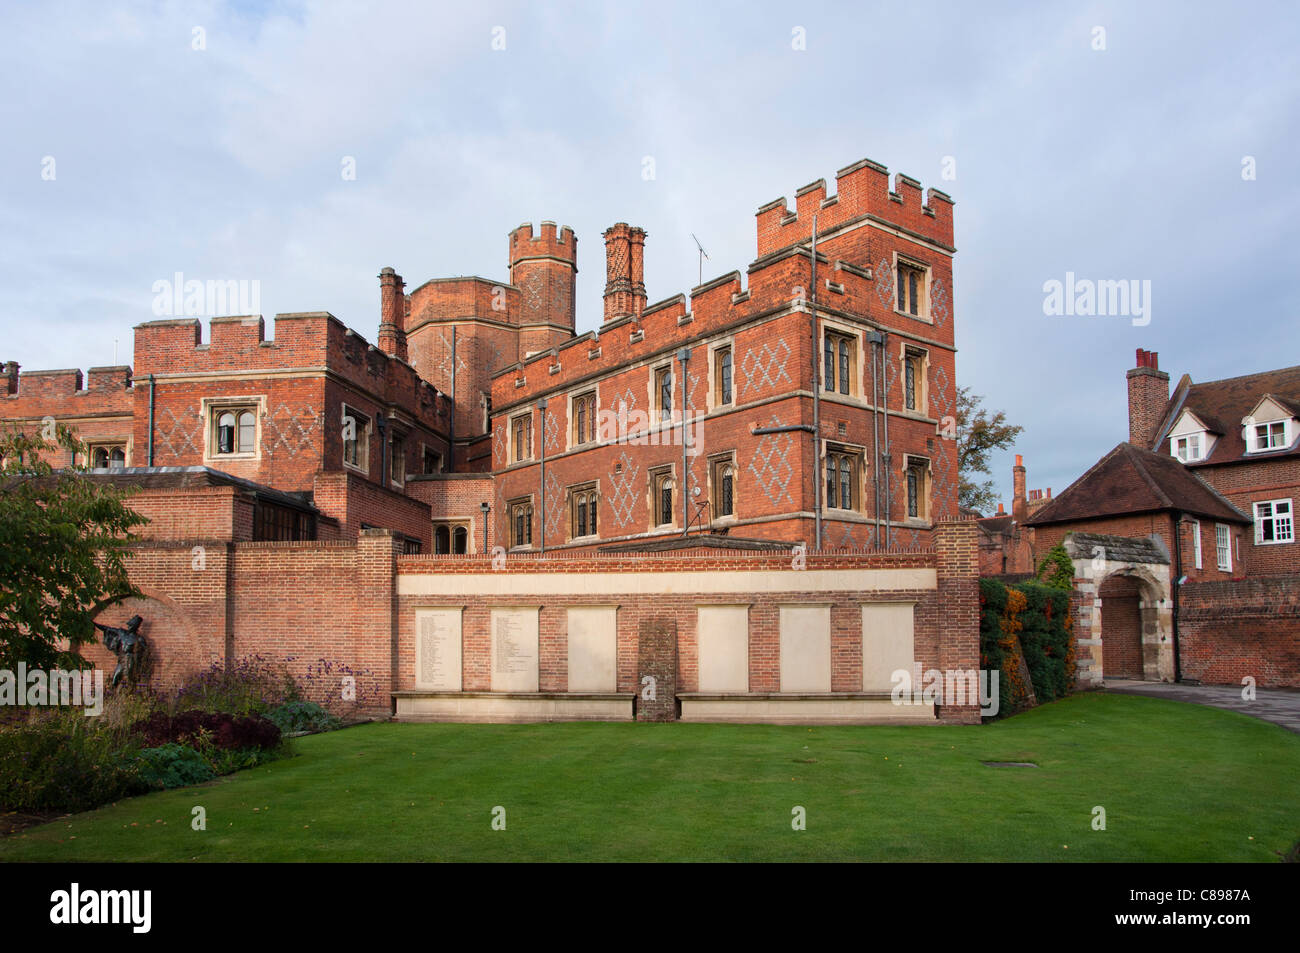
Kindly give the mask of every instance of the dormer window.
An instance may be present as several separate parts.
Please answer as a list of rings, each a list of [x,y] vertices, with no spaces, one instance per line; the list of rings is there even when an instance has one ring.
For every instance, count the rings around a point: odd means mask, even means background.
[[[1252,424],[1248,430],[1248,452],[1259,452],[1283,448],[1290,445],[1288,421],[1273,421],[1269,422]]]
[[[1174,456],[1185,463],[1198,461],[1203,458],[1204,446],[1203,434],[1195,433],[1171,438],[1171,450]]]

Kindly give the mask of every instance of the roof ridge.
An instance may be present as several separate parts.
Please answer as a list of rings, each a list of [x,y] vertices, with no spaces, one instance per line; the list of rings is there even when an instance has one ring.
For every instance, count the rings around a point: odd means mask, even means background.
[[[1244,380],[1251,378],[1255,378],[1292,371],[1300,374],[1300,365],[1292,365],[1292,366],[1273,369],[1209,381],[1200,382],[1200,384],[1192,383],[1190,387],[1198,387]]]
[[[1087,479],[1094,471],[1098,469],[1108,460],[1119,451],[1124,444],[1122,442],[1098,460],[1092,466],[1045,505],[1026,517],[1024,524],[1033,524],[1037,519],[1050,513],[1075,487]]]
[[[1147,468],[1142,458],[1132,452],[1138,449],[1135,445],[1126,442],[1122,445],[1125,449],[1125,454],[1143,479],[1159,500],[1170,508],[1175,508],[1173,502],[1165,492],[1163,488]],[[1155,453],[1148,449],[1147,453]]]

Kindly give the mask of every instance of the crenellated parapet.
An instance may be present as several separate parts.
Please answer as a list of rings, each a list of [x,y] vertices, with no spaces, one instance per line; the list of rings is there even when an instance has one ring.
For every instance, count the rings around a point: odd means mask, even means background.
[[[825,179],[819,179],[796,190],[794,210],[790,209],[784,197],[765,204],[756,212],[758,253],[760,257],[811,239],[813,215],[817,216],[819,233],[823,235],[843,226],[868,218],[898,227],[918,237],[949,249],[953,248],[952,199],[943,192],[930,188],[923,203],[921,184],[916,180],[901,173],[895,175],[892,189],[888,168],[869,159],[863,159],[838,171],[836,175],[836,194],[828,196]]]

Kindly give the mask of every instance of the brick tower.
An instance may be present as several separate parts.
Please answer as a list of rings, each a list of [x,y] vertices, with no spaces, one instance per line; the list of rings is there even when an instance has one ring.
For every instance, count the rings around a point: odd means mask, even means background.
[[[515,322],[519,328],[519,357],[557,346],[574,335],[575,321],[576,237],[568,226],[558,232],[555,222],[543,221],[540,226],[540,235],[534,235],[532,223],[524,223],[509,234],[509,265],[510,283],[520,291],[519,311]]]

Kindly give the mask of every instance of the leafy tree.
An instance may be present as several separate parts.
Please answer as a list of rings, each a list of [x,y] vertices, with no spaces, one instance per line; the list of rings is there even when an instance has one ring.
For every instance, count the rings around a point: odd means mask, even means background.
[[[959,481],[959,506],[983,512],[996,507],[997,499],[992,480],[975,481],[976,474],[990,474],[990,456],[994,451],[1008,449],[1024,428],[1018,425],[1007,424],[1004,411],[990,412],[982,406],[983,397],[971,394],[969,387],[957,387],[955,416],[957,431]]]
[[[72,466],[56,471],[48,459],[61,450],[85,454],[85,448],[69,428],[50,423],[35,437],[11,428],[0,434],[0,668],[14,669],[21,660],[30,668],[73,668],[85,665],[75,649],[96,639],[92,619],[104,606],[141,593],[129,582],[125,561],[135,537],[132,528],[148,521],[125,505],[125,491],[85,477],[85,467]]]

